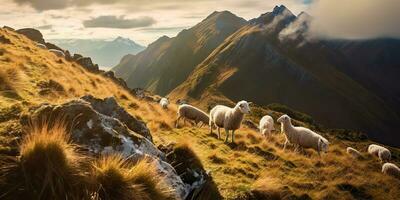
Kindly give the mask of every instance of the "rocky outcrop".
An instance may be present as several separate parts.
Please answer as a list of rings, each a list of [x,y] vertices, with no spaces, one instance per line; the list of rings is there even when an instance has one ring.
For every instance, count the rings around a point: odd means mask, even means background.
[[[75,61],[83,67],[90,71],[95,72],[99,71],[99,69],[98,65],[93,63],[90,57],[81,57],[79,58]]]
[[[86,95],[81,98],[87,102],[89,102],[94,109],[100,113],[117,119],[121,121],[123,123],[130,129],[138,133],[149,140],[150,141],[152,141],[152,137],[149,130],[144,122],[138,120],[129,114],[124,108],[119,105],[115,99],[115,98],[111,97],[103,99],[99,99],[94,97],[90,95]]]
[[[125,81],[121,78],[119,78],[115,77],[115,75],[113,71],[106,71],[102,73],[103,75],[104,76],[112,80],[116,83],[122,86],[127,89],[129,89]]]
[[[23,28],[25,29],[21,29],[17,30],[17,32],[24,35],[30,39],[36,42],[40,43],[45,44],[45,39],[44,41],[43,36],[40,31],[37,30],[32,28]]]
[[[69,127],[72,141],[80,146],[81,149],[87,151],[87,154],[97,156],[102,154],[115,153],[119,153],[127,158],[136,160],[145,157],[154,161],[159,172],[166,177],[166,182],[176,193],[177,199],[184,199],[202,183],[204,178],[195,174],[188,179],[187,174],[183,175],[177,173],[176,169],[169,164],[167,157],[164,152],[160,151],[152,142],[150,132],[144,123],[132,116],[119,105],[113,97],[102,99],[98,99],[92,96],[85,96],[77,100],[73,100],[60,105],[43,104],[32,108],[20,117],[20,121],[23,126],[27,125],[32,121],[47,121],[51,127],[57,119],[63,119],[67,122],[70,122]],[[195,173],[199,174],[198,169]]]

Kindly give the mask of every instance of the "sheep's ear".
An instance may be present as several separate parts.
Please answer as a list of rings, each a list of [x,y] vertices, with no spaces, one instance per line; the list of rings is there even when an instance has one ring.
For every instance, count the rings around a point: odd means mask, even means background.
[[[249,105],[252,105],[254,103],[252,102],[248,102]]]

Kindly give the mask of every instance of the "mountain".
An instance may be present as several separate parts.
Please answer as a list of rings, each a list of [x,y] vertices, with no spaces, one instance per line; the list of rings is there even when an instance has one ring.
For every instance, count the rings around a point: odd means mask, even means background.
[[[170,47],[170,41],[188,44],[196,40],[181,36],[188,31],[184,31],[175,38],[169,39],[160,39],[144,51],[140,59],[136,56],[125,57],[118,66],[113,69],[117,75],[125,79],[130,87],[143,87],[161,95],[167,95],[176,99],[190,99],[211,107],[215,99],[228,101],[246,99],[261,105],[268,105],[274,103],[283,104],[310,115],[318,122],[328,127],[358,130],[366,132],[372,139],[389,144],[399,146],[400,137],[397,133],[400,129],[397,125],[400,121],[398,105],[398,82],[394,77],[386,82],[393,84],[373,84],[368,81],[379,82],[387,76],[398,77],[399,73],[395,66],[399,66],[396,53],[390,50],[382,51],[386,48],[383,43],[370,42],[370,50],[361,51],[366,43],[356,44],[360,47],[350,50],[353,45],[313,38],[308,33],[308,24],[313,17],[302,11],[297,17],[283,5],[276,6],[273,10],[247,22],[240,21],[240,27],[225,36],[221,43],[205,55],[200,57],[195,54],[186,54],[194,48],[178,53]],[[187,60],[197,60],[189,68],[180,65]],[[214,13],[198,25],[189,30],[196,30],[196,27],[213,18]],[[381,67],[377,70],[371,70],[384,63],[389,67]],[[166,67],[165,63],[173,63],[174,68]],[[370,59],[362,60],[363,56],[370,56],[375,58]],[[196,48],[201,48],[200,44],[196,42]],[[128,70],[133,73],[126,76]],[[384,93],[378,90],[383,87]],[[379,77],[371,78],[374,74]]]
[[[227,11],[221,12],[214,12],[204,20],[190,29],[181,31],[175,38],[162,37],[148,46],[148,48],[136,55],[125,56],[118,65],[112,69],[116,75],[125,79],[130,88],[134,88],[138,87],[150,89],[158,94],[165,95],[175,88],[184,81],[197,65],[201,62],[218,46],[230,35],[245,25],[246,21]]]
[[[136,54],[146,48],[138,44],[131,40],[127,38],[118,37],[113,40],[91,39],[58,39],[48,40],[53,43],[54,43],[62,48],[67,49],[72,52],[86,55],[90,57],[97,63],[102,67],[109,68],[116,65],[124,55],[131,54]]]

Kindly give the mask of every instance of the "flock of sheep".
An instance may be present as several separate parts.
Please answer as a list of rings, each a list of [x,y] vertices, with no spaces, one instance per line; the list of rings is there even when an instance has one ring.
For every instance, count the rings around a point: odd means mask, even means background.
[[[197,126],[200,122],[200,127],[205,124],[209,125],[210,133],[213,133],[213,129],[217,127],[218,139],[220,139],[220,128],[225,129],[226,135],[225,142],[228,142],[230,131],[231,133],[231,141],[234,142],[234,134],[235,130],[239,129],[245,114],[250,114],[250,103],[246,101],[240,101],[233,108],[222,105],[218,105],[212,108],[208,114],[200,109],[188,104],[183,104],[178,107],[177,115],[178,115],[175,126],[178,127],[179,120],[183,119],[184,123],[188,120],[193,121]],[[283,148],[285,149],[288,144],[293,144],[295,147],[295,151],[299,148],[311,148],[317,151],[319,156],[321,152],[327,153],[329,145],[329,141],[319,134],[305,127],[293,126],[291,122],[291,118],[285,114],[278,118],[277,120],[281,125],[281,133],[285,134],[286,139]],[[391,158],[391,153],[387,148],[375,144],[371,144],[368,149],[368,153],[379,158],[381,163],[385,162],[382,167],[382,172],[395,177],[400,178],[400,168],[394,164],[388,162]],[[259,132],[266,137],[270,136],[272,131],[275,130],[274,125],[274,119],[270,116],[267,115],[262,117],[259,123]],[[357,150],[351,147],[347,147],[347,153],[354,158],[362,158],[362,154]],[[160,105],[166,110],[170,101],[166,98],[162,98],[160,101]]]

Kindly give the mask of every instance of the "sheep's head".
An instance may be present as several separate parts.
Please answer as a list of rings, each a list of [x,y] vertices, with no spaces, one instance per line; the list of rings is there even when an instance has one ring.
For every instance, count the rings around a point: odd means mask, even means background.
[[[320,138],[318,142],[319,148],[322,152],[327,153],[329,146],[329,142],[325,140],[321,139]]]
[[[286,115],[282,115],[279,119],[278,117],[277,122],[282,123],[282,124],[287,123],[291,121],[291,119],[288,115],[284,114]]]
[[[237,103],[236,108],[237,108],[242,112],[240,113],[246,114],[250,113],[250,106],[248,105],[252,104],[247,102],[247,101],[241,101]]]

